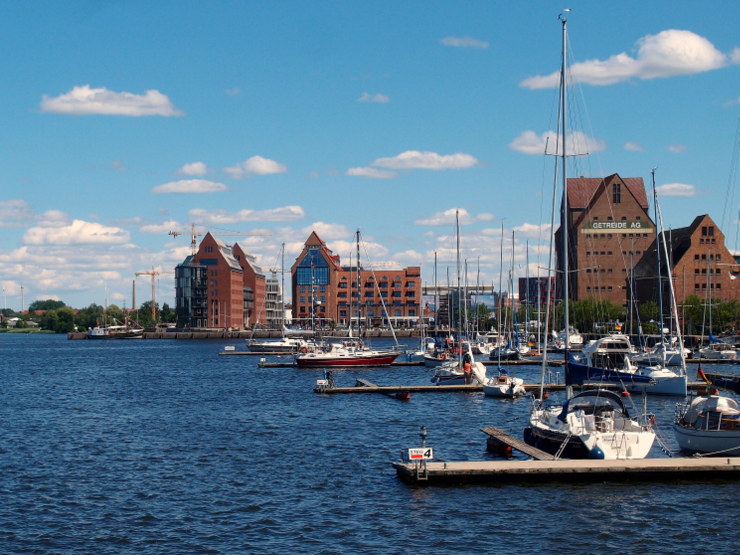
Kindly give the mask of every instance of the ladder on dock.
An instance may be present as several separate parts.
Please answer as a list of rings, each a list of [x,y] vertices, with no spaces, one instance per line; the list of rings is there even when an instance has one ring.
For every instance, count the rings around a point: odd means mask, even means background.
[[[480,429],[489,436],[488,441],[489,447],[491,444],[494,448],[489,450],[497,451],[499,446],[503,445],[508,446],[529,456],[537,460],[556,460],[556,457],[544,451],[530,445],[500,429],[492,426]]]

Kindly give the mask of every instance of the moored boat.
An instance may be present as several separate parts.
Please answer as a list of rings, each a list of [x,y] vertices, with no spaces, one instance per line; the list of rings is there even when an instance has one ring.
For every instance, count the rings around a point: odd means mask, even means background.
[[[740,409],[736,400],[730,397],[713,393],[689,398],[687,404],[677,406],[677,412],[673,427],[678,444],[683,451],[711,456],[740,456]]]

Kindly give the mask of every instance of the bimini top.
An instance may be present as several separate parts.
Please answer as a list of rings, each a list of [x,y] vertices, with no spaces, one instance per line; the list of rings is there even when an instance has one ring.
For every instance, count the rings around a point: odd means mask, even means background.
[[[567,414],[576,410],[582,409],[588,412],[608,410],[610,408],[617,411],[625,417],[629,419],[629,415],[619,395],[614,392],[607,390],[587,390],[579,393],[564,403],[563,408],[558,418],[563,422],[566,420]]]

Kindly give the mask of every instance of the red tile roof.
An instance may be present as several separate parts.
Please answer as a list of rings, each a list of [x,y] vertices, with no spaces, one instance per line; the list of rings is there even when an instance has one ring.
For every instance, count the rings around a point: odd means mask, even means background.
[[[583,177],[575,178],[568,178],[568,198],[570,209],[583,209],[587,208],[600,186],[608,187],[614,182],[623,182],[629,191],[641,207],[646,210],[649,208],[643,178],[622,178],[617,174],[613,174],[605,178],[587,178]]]

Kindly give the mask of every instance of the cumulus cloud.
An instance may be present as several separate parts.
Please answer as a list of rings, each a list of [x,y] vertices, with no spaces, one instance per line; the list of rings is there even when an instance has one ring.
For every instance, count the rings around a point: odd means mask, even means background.
[[[512,149],[527,154],[542,155],[546,153],[554,155],[560,154],[560,145],[562,141],[562,136],[552,131],[548,131],[538,136],[534,131],[528,130],[522,133],[508,145]],[[584,154],[604,151],[606,147],[605,142],[591,137],[579,131],[567,135],[567,152],[574,154]]]
[[[172,231],[178,232],[184,229],[184,226],[175,220],[168,220],[161,223],[153,223],[142,225],[139,229],[139,233],[150,234],[166,234]]]
[[[250,210],[246,209],[235,212],[230,212],[226,210],[191,209],[188,213],[191,219],[204,225],[210,225],[231,224],[241,222],[248,222],[269,221],[273,222],[286,221],[296,221],[306,217],[303,209],[299,206],[287,206],[278,208],[266,210]]]
[[[33,245],[70,245],[93,244],[119,244],[128,242],[130,238],[128,231],[115,227],[109,227],[93,222],[88,222],[80,220],[73,220],[71,224],[64,226],[53,225],[46,227],[41,226],[29,228],[24,234],[23,239],[26,244]]]
[[[346,171],[346,175],[352,176],[356,176],[379,179],[390,179],[399,175],[395,172],[367,167],[354,167],[356,168],[351,168]]]
[[[15,199],[16,200],[0,201],[0,228],[9,228],[22,227],[32,220],[34,216],[32,208],[25,200]]]
[[[69,216],[64,212],[57,210],[48,210],[36,217],[37,222],[44,227],[61,227],[69,224],[70,220]]]
[[[661,32],[656,35],[647,35],[636,42],[635,46],[636,54],[634,58],[623,52],[604,60],[592,60],[573,64],[570,68],[570,75],[574,82],[579,82],[595,85],[609,85],[635,78],[645,80],[692,74],[718,69],[730,63],[737,63],[735,52],[725,55],[720,52],[705,38],[690,31],[670,29]],[[521,82],[519,86],[530,89],[554,88],[559,84],[560,72],[556,71],[549,75],[531,77]]]
[[[209,171],[205,163],[199,161],[197,162],[187,163],[177,170],[177,175],[192,176],[200,176],[204,175]]]
[[[661,196],[694,197],[698,192],[695,186],[686,184],[676,183],[671,183],[658,186],[656,189],[657,193]]]
[[[628,142],[623,145],[624,149],[629,151],[640,152],[644,152],[644,148],[640,145],[638,143],[632,142]]]
[[[314,230],[320,238],[325,241],[343,239],[353,235],[344,225],[327,223],[318,221],[313,223],[309,226],[304,227],[302,231],[307,238]]]
[[[462,48],[478,48],[485,49],[489,47],[489,43],[469,36],[456,37],[454,36],[447,36],[440,40],[440,43],[446,46]]]
[[[433,152],[425,151],[423,152],[411,150],[402,153],[394,157],[380,158],[374,161],[371,165],[384,168],[400,170],[413,169],[443,170],[450,169],[463,169],[472,167],[480,163],[475,157],[468,154],[461,153],[457,153],[449,155],[441,155]]]
[[[547,237],[551,232],[551,224],[541,224],[539,225],[535,224],[525,223],[519,226],[516,226],[512,229],[516,232],[516,237],[534,238]],[[500,230],[498,230],[498,231],[500,235]]]
[[[429,226],[437,226],[454,225],[456,222],[456,212],[461,225],[471,224],[477,221],[490,221],[493,217],[491,214],[485,213],[475,216],[468,213],[466,209],[462,208],[452,208],[442,212],[438,212],[429,217],[420,219],[414,221],[414,225]]]
[[[224,171],[233,179],[244,179],[254,175],[264,175],[288,172],[286,166],[273,160],[256,155],[231,167],[224,168]]]
[[[382,103],[386,103],[390,102],[390,98],[386,95],[379,93],[372,94],[365,92],[356,100],[359,102]]]
[[[182,116],[182,112],[176,109],[168,97],[156,90],[148,90],[142,95],[126,92],[117,92],[108,90],[104,88],[92,88],[88,85],[74,87],[68,92],[56,97],[43,96],[40,107],[42,112],[72,115],[117,115],[134,117],[147,116]]]
[[[190,180],[182,180],[170,182],[154,187],[150,192],[157,193],[175,193],[184,194],[207,193],[217,192],[227,190],[227,186],[221,183],[200,179],[194,179]]]
[[[680,153],[685,151],[687,147],[684,145],[680,144],[677,144],[673,145],[669,145],[667,148],[668,151],[675,153]]]

